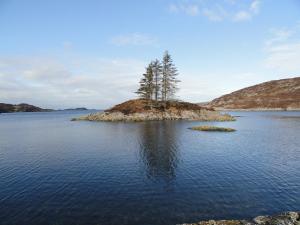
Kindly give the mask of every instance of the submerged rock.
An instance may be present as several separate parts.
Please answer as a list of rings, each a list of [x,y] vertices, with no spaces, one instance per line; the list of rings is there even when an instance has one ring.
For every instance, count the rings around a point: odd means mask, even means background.
[[[211,131],[226,132],[232,132],[236,131],[235,129],[231,128],[220,127],[212,126],[198,126],[189,128],[190,129],[200,131]]]
[[[217,220],[201,221],[197,223],[185,224],[182,225],[300,225],[300,212],[286,212],[281,214],[272,216],[258,216],[251,220]]]

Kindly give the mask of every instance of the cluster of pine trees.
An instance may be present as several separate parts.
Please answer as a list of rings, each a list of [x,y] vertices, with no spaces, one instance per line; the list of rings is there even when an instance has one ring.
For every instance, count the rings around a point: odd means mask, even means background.
[[[136,92],[140,98],[148,100],[152,102],[152,100],[166,102],[175,98],[175,94],[178,89],[177,83],[180,82],[177,78],[178,73],[176,68],[168,51],[167,50],[164,54],[162,61],[160,61],[157,59],[153,61],[146,67],[146,71],[143,76],[139,83],[140,83],[139,89]]]

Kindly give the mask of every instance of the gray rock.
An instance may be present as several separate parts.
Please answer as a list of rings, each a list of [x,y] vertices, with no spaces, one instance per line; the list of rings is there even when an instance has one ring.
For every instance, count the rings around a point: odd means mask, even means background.
[[[84,116],[77,118],[71,120],[77,120],[100,121],[123,121],[127,122],[148,121],[171,120],[187,120],[210,121],[234,121],[235,119],[231,116],[227,114],[221,114],[220,112],[207,110],[203,109],[204,110],[188,110],[176,111],[154,112],[150,112],[152,111],[147,112],[137,113],[125,114],[121,112],[107,112],[95,113]]]
[[[203,221],[197,222],[199,223],[185,224],[186,225],[300,225],[300,212],[286,212],[281,214],[272,216],[259,216],[255,217],[252,221],[242,220],[222,220],[214,221],[216,220]]]

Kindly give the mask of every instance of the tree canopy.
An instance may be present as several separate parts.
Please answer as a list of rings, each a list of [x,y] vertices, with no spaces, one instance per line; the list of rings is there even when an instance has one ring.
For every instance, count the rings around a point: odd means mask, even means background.
[[[136,92],[140,98],[145,99],[151,101],[153,100],[166,102],[175,99],[176,95],[175,95],[178,90],[178,82],[181,82],[177,78],[178,72],[176,67],[170,55],[167,50],[164,54],[162,61],[160,61],[157,59],[153,61],[146,67],[146,71],[143,75],[139,83],[140,84],[139,88]]]

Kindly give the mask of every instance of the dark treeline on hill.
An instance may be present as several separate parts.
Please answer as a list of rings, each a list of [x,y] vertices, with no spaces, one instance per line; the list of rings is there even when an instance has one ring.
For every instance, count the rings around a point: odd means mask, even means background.
[[[43,112],[62,111],[70,111],[72,110],[76,111],[83,110],[88,110],[88,109],[84,107],[76,108],[60,109],[56,110],[52,109],[45,109],[32,105],[24,103],[18,104],[12,104],[0,103],[0,113],[6,113],[25,112]]]
[[[157,59],[153,61],[146,67],[146,71],[141,79],[139,83],[140,84],[139,88],[136,92],[140,98],[148,101],[150,107],[156,104],[165,103],[176,98],[176,93],[178,90],[177,83],[180,82],[177,78],[178,73],[176,68],[173,62],[170,54],[169,54],[167,50],[164,54],[162,61],[160,61]]]
[[[21,112],[44,112],[53,111],[50,109],[43,109],[39,107],[32,105],[26,104],[24,103],[16,105],[10,104],[0,103],[0,113],[4,113]]]

